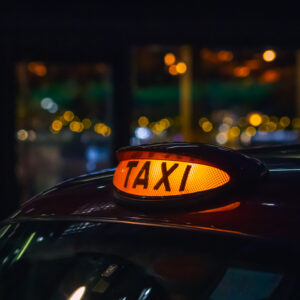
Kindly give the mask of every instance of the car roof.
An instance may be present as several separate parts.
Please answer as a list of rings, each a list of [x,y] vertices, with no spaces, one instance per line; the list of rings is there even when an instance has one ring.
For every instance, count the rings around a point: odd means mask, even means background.
[[[244,155],[260,160],[268,170],[268,175],[263,178],[256,183],[237,191],[224,193],[222,197],[222,204],[212,205],[205,207],[190,207],[153,209],[133,207],[118,203],[114,195],[112,181],[115,169],[105,170],[66,181],[55,186],[41,193],[22,204],[20,209],[10,220],[18,221],[33,220],[84,220],[125,223],[162,227],[179,228],[190,230],[196,230],[215,233],[292,242],[300,242],[298,231],[300,207],[298,192],[298,187],[300,176],[300,145],[291,146],[249,149],[238,151]]]

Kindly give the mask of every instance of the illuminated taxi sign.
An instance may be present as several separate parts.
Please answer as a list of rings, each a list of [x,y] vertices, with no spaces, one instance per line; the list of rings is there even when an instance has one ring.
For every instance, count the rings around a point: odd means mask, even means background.
[[[228,173],[218,168],[212,166],[199,163],[193,163],[181,161],[154,159],[130,159],[121,161],[116,169],[113,181],[114,186],[119,190],[127,194],[145,197],[166,197],[193,194],[211,190],[222,186],[226,184],[230,181],[230,177]]]
[[[231,181],[230,173],[212,163],[196,157],[181,155],[174,153],[167,153],[152,151],[118,151],[119,164],[114,174],[113,183],[119,199],[136,200],[140,199],[148,202],[152,200],[161,200],[178,199],[178,196],[193,197],[203,195],[229,184]]]
[[[161,143],[122,148],[117,151],[117,156],[119,163],[114,174],[113,182],[115,199],[121,201],[125,204],[142,205],[162,205],[172,203],[176,206],[187,205],[188,203],[192,205],[205,205],[216,203],[223,200],[226,201],[226,197],[216,197],[219,195],[224,195],[225,190],[230,191],[247,187],[251,188],[259,178],[268,174],[267,170],[263,163],[240,152],[226,148],[206,144],[186,143]]]

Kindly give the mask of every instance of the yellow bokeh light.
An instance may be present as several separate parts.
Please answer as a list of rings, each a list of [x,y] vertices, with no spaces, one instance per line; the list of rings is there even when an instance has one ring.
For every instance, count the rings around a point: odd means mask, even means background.
[[[290,125],[291,121],[289,117],[285,116],[284,116],[282,117],[281,117],[279,122],[282,127],[288,127]]]
[[[138,120],[138,122],[139,126],[143,127],[147,127],[149,123],[149,119],[145,116],[141,116]]]
[[[101,123],[97,123],[96,125],[95,123],[94,130],[95,132],[99,134],[101,134],[101,130],[103,126],[104,128],[105,124]]]
[[[108,137],[106,136],[110,136],[111,132],[111,128],[108,126],[106,126],[102,128],[102,132],[101,133],[102,135]]]
[[[300,118],[294,118],[292,124],[294,129],[299,129],[300,127]]]
[[[207,132],[211,132],[213,128],[213,124],[209,121],[205,121],[202,125],[202,129],[203,131],[209,133]]]
[[[235,138],[239,136],[240,134],[240,128],[236,126],[232,127],[229,131],[229,137],[231,137]]]
[[[270,120],[270,118],[266,115],[262,115],[262,122],[265,123],[269,122]]]
[[[153,128],[153,132],[156,134],[160,134],[165,128],[160,122],[158,122],[154,124]]]
[[[187,68],[186,64],[184,62],[180,62],[176,65],[176,69],[179,74],[184,74],[186,72]]]
[[[160,126],[161,124],[164,128],[165,129],[169,127],[170,127],[170,122],[167,118],[163,118],[159,123],[160,123]]]
[[[17,136],[18,140],[23,141],[25,141],[28,137],[28,132],[26,130],[22,129],[20,129],[19,131],[18,129]]]
[[[91,128],[92,124],[91,120],[87,118],[84,118],[82,121],[82,123],[84,127],[84,129],[88,129]]]
[[[67,122],[62,114],[61,116],[58,116],[57,119],[61,121],[63,125],[64,126],[68,124],[68,120]]]
[[[78,121],[72,121],[69,126],[69,127],[71,131],[79,133],[83,131],[84,127],[83,123]]]
[[[178,75],[178,73],[176,65],[171,65],[169,68],[169,73],[174,76],[177,75]]]
[[[63,125],[62,121],[58,120],[54,120],[51,125],[52,130],[57,132],[61,130],[63,126]]]
[[[255,127],[260,125],[261,124],[263,120],[261,115],[258,113],[253,113],[251,114],[250,114],[249,118],[249,122],[252,126],[256,126]]]
[[[276,52],[275,51],[270,49],[271,50],[266,50],[263,54],[262,56],[264,61],[269,62],[270,62],[274,60],[275,60],[276,56]]]
[[[271,121],[269,123],[268,121],[265,125],[265,129],[268,131],[275,131],[277,127],[277,124],[275,122]]]
[[[203,117],[199,119],[198,123],[201,128],[202,126],[202,124],[207,121],[209,120],[205,117]]]
[[[95,124],[94,128],[95,132],[104,136],[109,136],[111,133],[111,128],[108,126],[102,123],[99,123]]]
[[[164,61],[167,66],[169,66],[175,63],[176,59],[174,54],[172,53],[167,53],[164,57]]]
[[[250,126],[248,127],[247,127],[245,132],[247,135],[252,137],[253,136],[256,134],[256,129],[254,127]]]
[[[64,119],[68,122],[71,122],[74,118],[74,113],[71,111],[65,111],[63,115]]]
[[[233,124],[233,119],[230,117],[228,116],[224,118],[223,121],[225,123],[231,125]]]

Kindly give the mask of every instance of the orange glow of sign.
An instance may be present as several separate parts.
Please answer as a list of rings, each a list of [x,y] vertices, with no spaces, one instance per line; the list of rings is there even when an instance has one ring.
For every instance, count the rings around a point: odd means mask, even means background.
[[[121,191],[132,195],[150,197],[158,197],[186,195],[211,190],[222,186],[230,181],[230,176],[226,172],[215,167],[203,164],[187,162],[155,159],[128,159],[120,162],[114,174],[113,183],[116,188]]]
[[[212,209],[196,212],[201,214],[210,213],[215,213],[227,211],[231,211],[239,207],[240,206],[240,202],[235,202],[224,206]]]

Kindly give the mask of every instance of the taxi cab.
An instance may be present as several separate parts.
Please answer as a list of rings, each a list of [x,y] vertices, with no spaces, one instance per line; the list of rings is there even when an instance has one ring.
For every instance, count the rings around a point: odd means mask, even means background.
[[[95,299],[132,300],[168,299],[172,300],[199,299],[221,300],[226,299],[300,299],[299,289],[300,283],[300,196],[300,145],[241,150],[237,151],[205,144],[167,143],[122,148],[117,153],[119,163],[116,169],[105,170],[66,181],[43,192],[22,204],[19,211],[2,223],[0,230],[0,299],[40,299],[91,300]]]

